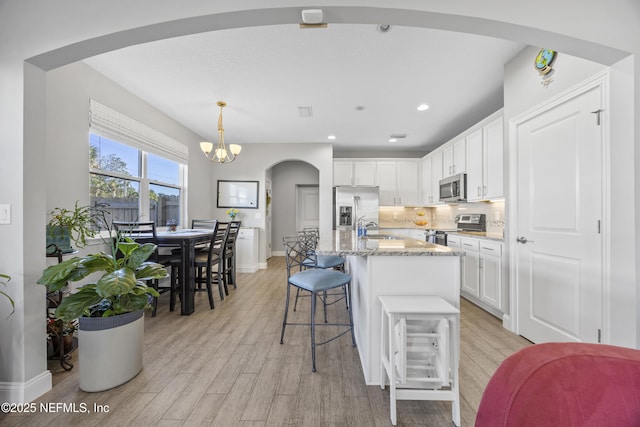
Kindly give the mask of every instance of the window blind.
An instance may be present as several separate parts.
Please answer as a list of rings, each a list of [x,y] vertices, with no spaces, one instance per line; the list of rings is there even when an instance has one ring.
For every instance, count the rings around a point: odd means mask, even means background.
[[[97,135],[130,145],[137,148],[169,159],[184,164],[188,164],[188,147],[181,143],[143,124],[100,103],[94,99],[90,99],[89,121],[91,132]]]

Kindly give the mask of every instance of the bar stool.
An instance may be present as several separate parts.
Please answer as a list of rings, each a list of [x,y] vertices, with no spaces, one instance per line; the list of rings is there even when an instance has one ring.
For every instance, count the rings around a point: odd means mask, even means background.
[[[350,295],[351,275],[334,270],[326,269],[304,269],[304,262],[310,258],[315,258],[315,253],[309,253],[306,244],[301,236],[283,237],[287,272],[287,288],[284,315],[280,340],[280,344],[284,343],[285,329],[287,325],[306,325],[310,326],[312,365],[312,372],[316,372],[316,347],[330,342],[350,332],[352,347],[356,346],[355,338],[353,330],[353,318],[350,303],[348,308],[349,323],[327,323],[325,314],[325,323],[317,324],[315,320],[316,308],[316,297],[330,290],[344,288],[346,295]],[[292,323],[287,321],[288,315],[291,286],[310,292],[311,299],[310,323]],[[316,326],[338,326],[347,328],[322,342],[316,342]]]
[[[396,400],[443,400],[452,402],[452,420],[456,426],[460,426],[460,408],[458,375],[459,357],[459,310],[439,296],[378,296],[382,306],[381,349],[381,389],[385,388],[386,377],[390,386],[390,417],[393,425],[397,425]]]

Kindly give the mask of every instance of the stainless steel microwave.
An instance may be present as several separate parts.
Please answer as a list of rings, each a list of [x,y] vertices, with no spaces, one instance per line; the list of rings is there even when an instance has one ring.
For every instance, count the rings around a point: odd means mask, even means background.
[[[460,174],[454,175],[443,179],[439,181],[439,200],[445,202],[466,202],[467,198],[466,185],[466,176],[465,172]]]

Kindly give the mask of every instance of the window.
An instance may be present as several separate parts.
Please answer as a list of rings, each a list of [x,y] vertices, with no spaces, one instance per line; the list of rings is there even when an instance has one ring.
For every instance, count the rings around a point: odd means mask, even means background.
[[[89,135],[90,153],[89,163],[90,181],[90,198],[92,206],[102,206],[111,214],[110,219],[114,221],[154,221],[157,226],[165,226],[169,220],[175,220],[178,225],[185,214],[184,181],[188,159],[188,147],[91,99],[90,104],[90,131]]]
[[[175,161],[169,160],[94,134],[90,134],[90,179],[91,205],[104,207],[110,214],[111,221],[127,221],[150,220],[155,222],[157,226],[164,226],[170,218],[180,224],[181,212],[181,196],[182,192],[181,165]]]

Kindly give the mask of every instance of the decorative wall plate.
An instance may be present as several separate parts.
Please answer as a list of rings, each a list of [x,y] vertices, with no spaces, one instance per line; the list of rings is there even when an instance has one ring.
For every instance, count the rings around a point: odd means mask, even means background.
[[[552,66],[554,62],[557,57],[557,52],[550,49],[542,48],[539,52],[535,59],[534,64],[535,69],[542,75],[546,75],[552,71]]]

